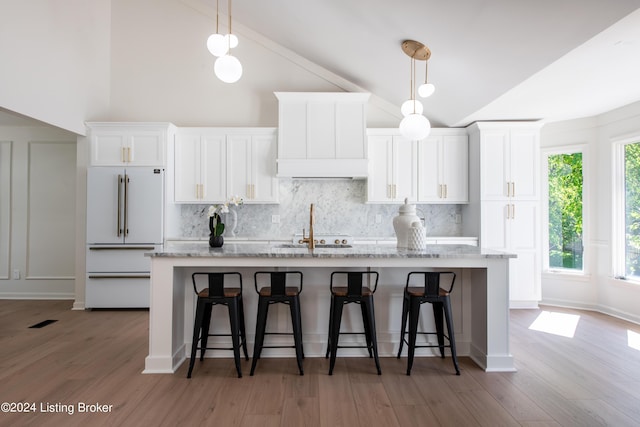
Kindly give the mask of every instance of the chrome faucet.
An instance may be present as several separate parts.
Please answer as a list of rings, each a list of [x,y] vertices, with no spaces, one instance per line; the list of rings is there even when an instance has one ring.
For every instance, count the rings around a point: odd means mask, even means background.
[[[308,248],[312,250],[315,248],[315,244],[313,227],[315,222],[314,204],[312,203],[311,202],[310,209],[310,214],[309,233],[309,237],[305,239],[305,231],[303,228],[303,237],[301,241],[304,243],[308,243]]]

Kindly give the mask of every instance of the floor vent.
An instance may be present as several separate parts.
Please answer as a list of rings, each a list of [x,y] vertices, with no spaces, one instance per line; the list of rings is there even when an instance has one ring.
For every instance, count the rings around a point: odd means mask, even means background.
[[[45,320],[41,322],[40,322],[29,327],[30,328],[41,328],[58,321],[56,320]]]

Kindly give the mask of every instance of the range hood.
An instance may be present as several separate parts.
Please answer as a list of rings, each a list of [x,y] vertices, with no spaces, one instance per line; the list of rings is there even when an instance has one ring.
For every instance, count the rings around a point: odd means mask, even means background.
[[[367,177],[368,164],[366,148],[366,106],[370,93],[291,92],[274,92],[279,101],[279,115],[277,176],[296,178],[357,178],[362,179]]]

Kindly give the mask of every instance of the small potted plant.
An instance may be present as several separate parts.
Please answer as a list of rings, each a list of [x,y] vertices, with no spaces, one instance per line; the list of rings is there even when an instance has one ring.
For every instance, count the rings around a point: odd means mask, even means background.
[[[243,199],[238,196],[233,196],[223,204],[214,205],[210,206],[208,211],[210,235],[209,240],[210,247],[220,247],[224,244],[223,234],[225,229],[225,225],[222,221],[221,214],[229,212],[229,205],[232,204],[238,206],[243,204]]]

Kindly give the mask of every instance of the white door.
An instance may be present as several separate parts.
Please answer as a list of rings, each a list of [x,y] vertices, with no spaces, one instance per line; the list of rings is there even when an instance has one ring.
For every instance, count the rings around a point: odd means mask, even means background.
[[[123,168],[96,167],[87,169],[87,243],[121,244],[124,242],[123,218],[124,208],[123,204],[124,178],[125,172]]]
[[[240,195],[246,201],[252,201],[252,193],[250,185],[252,184],[251,167],[251,136],[240,136],[235,135],[227,137],[227,160],[226,164],[227,170],[227,196]]]
[[[164,178],[164,170],[160,168],[126,168],[124,214],[125,244],[161,244],[163,240]]]
[[[161,131],[137,131],[130,134],[128,143],[130,149],[127,160],[129,165],[142,166],[162,166],[164,163],[164,151],[165,147],[164,140],[164,133]]]
[[[511,137],[509,161],[510,165],[509,176],[509,180],[512,184],[511,197],[519,200],[534,199],[538,199],[538,131],[526,130],[511,130]]]
[[[194,135],[177,135],[175,147],[174,196],[176,202],[199,202],[201,198],[201,174],[200,135],[196,134]]]
[[[443,194],[442,185],[440,181],[439,165],[440,163],[440,153],[439,146],[443,137],[437,136],[431,136],[419,142],[419,153],[418,172],[419,180],[418,184],[419,198],[420,202],[442,202],[441,198]]]
[[[252,193],[255,201],[264,202],[277,202],[278,198],[278,181],[276,178],[276,164],[277,148],[275,135],[255,135],[252,139],[251,159],[252,165]]]
[[[482,181],[481,190],[481,199],[486,200],[499,200],[507,197],[507,177],[508,149],[509,133],[506,131],[488,131],[482,135],[481,146],[481,177]]]
[[[222,202],[227,198],[226,187],[226,135],[206,135],[202,137],[201,152],[202,181],[203,187],[203,201],[208,202]]]
[[[403,137],[393,136],[393,174],[394,178],[393,182],[395,187],[393,193],[393,199],[397,201],[402,201],[407,198],[411,201],[416,201],[418,197],[417,184],[417,142],[408,140]]]
[[[392,194],[391,188],[392,180],[392,155],[391,151],[392,143],[392,136],[370,136],[368,139],[368,150],[369,170],[367,184],[368,202],[387,202],[391,200]]]
[[[468,141],[466,136],[444,136],[441,146],[442,150],[440,169],[441,170],[442,182],[445,186],[445,201],[448,203],[464,203],[468,202]]]

